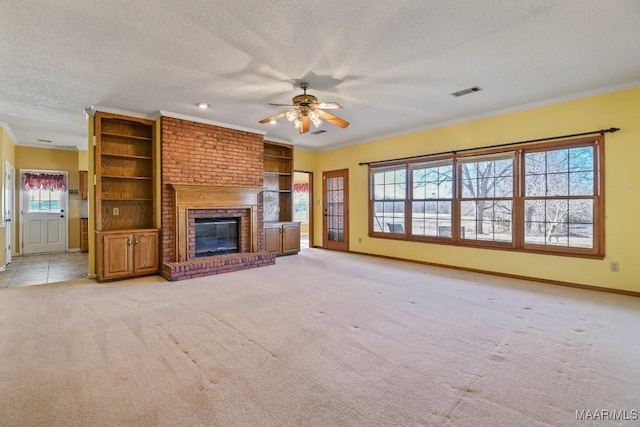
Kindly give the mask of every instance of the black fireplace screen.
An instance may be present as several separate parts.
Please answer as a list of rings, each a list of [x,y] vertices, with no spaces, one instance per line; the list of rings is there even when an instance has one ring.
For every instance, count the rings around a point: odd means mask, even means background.
[[[239,218],[195,218],[195,257],[202,257],[233,253],[239,252],[239,243],[238,239],[239,231]]]

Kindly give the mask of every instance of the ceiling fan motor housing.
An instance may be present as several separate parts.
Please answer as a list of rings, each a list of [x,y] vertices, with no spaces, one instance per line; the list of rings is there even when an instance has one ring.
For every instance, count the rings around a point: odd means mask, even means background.
[[[293,104],[297,106],[309,106],[313,104],[317,104],[318,102],[317,98],[313,95],[304,93],[306,94],[304,94],[298,95],[293,98]]]

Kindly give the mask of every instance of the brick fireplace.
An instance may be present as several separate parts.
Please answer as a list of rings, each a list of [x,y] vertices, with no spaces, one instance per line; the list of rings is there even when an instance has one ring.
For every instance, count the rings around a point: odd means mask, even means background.
[[[170,117],[163,116],[161,120],[162,144],[161,169],[162,183],[162,276],[173,281],[274,264],[274,255],[263,251],[262,210],[263,166],[263,135]],[[237,253],[200,257],[195,256],[195,223],[197,218],[239,218],[239,245]]]

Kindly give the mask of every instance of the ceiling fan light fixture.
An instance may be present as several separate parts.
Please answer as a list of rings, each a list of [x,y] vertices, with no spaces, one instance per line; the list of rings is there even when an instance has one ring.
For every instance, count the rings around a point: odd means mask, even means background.
[[[300,110],[296,107],[297,108],[293,108],[286,113],[286,117],[288,121],[293,122],[300,119],[301,115],[301,114]]]
[[[317,109],[311,109],[309,112],[309,117],[312,122],[317,129],[322,123],[319,113]]]

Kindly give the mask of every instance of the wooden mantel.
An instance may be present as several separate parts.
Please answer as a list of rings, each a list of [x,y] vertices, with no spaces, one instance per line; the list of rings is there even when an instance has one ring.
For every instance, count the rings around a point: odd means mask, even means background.
[[[250,221],[249,228],[250,232],[249,241],[250,252],[258,252],[259,237],[258,204],[259,194],[264,190],[260,188],[198,185],[194,184],[169,184],[173,192],[173,199],[175,211],[175,221],[174,228],[176,233],[175,240],[177,245],[176,252],[176,261],[186,261],[188,257],[188,209],[248,209],[250,213]]]

